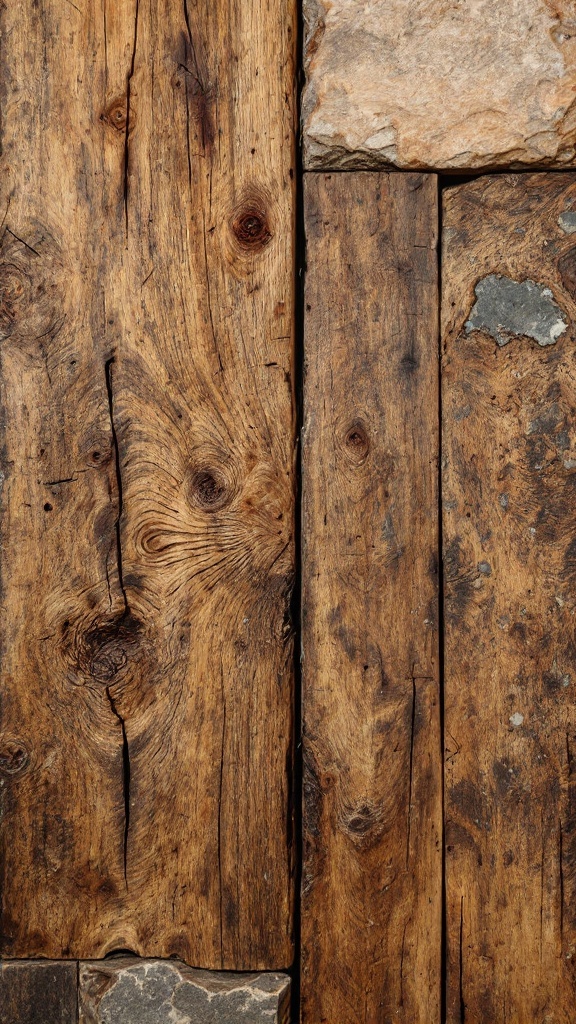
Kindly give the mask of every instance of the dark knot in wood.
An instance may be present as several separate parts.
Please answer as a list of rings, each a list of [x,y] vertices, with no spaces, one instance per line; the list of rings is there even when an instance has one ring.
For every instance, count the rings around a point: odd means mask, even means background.
[[[356,420],[351,424],[346,432],[344,439],[344,445],[346,453],[350,460],[357,464],[363,463],[367,457],[370,449],[370,444],[367,430],[360,420]]]
[[[242,247],[251,250],[257,250],[263,248],[270,240],[272,236],[265,213],[254,206],[249,206],[239,211],[232,222],[232,229],[236,239]]]
[[[114,621],[98,625],[86,632],[79,642],[77,651],[79,667],[84,674],[102,683],[109,683],[122,673],[129,663],[130,657],[138,646],[141,632],[141,624],[135,617],[128,615]]]
[[[27,278],[18,267],[12,264],[2,264],[0,268],[0,337],[9,337],[18,318],[19,307],[23,304],[27,289]]]
[[[223,472],[217,467],[206,467],[197,469],[193,474],[191,481],[192,499],[197,506],[207,512],[216,512],[230,504],[233,496],[233,489]]]
[[[15,775],[23,771],[29,763],[29,756],[25,746],[19,739],[5,739],[0,741],[0,773],[7,775]]]
[[[102,114],[100,119],[108,125],[119,132],[124,132],[128,123],[128,103],[127,96],[124,95],[113,100]],[[131,108],[130,113],[130,122],[132,128],[134,114]]]

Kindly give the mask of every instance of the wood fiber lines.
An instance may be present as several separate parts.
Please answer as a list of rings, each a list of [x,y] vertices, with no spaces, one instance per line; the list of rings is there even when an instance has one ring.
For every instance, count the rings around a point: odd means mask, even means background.
[[[448,1023],[495,1024],[572,1023],[574,1019],[576,939],[575,666],[574,619],[576,608],[576,368],[575,364],[576,280],[576,176],[535,174],[485,178],[445,191],[443,226],[443,496],[445,584],[446,881],[448,944]]]
[[[133,0],[79,4],[47,2],[3,7],[3,120],[0,345],[2,402],[2,732],[2,952],[9,957],[98,957],[117,947],[152,956],[177,955],[196,966],[233,969],[280,968],[291,962],[293,865],[291,816],[292,642],[289,607],[293,575],[294,456],[295,434],[292,385],[294,262],[294,7],[289,0],[200,2]]]
[[[305,176],[307,258],[303,464],[303,563],[304,871],[302,896],[303,1020],[309,1024],[399,1021],[426,1024],[439,1022],[441,975],[441,754],[438,677],[438,391],[437,188],[434,175],[349,174]]]

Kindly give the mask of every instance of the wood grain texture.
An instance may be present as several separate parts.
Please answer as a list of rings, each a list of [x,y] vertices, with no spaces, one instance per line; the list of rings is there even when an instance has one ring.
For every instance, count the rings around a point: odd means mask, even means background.
[[[304,866],[302,914],[303,974],[303,1020],[312,1024],[383,1024],[393,1021],[427,1024],[439,1022],[441,939],[441,780],[438,681],[438,508],[438,343],[436,235],[437,227],[436,178],[430,174],[305,175],[307,251],[303,471]]]
[[[481,1024],[567,1024],[574,1020],[576,943],[575,665],[576,469],[576,240],[570,232],[576,221],[576,178],[575,174],[488,177],[446,191],[444,204],[443,291],[443,489],[446,593],[445,702],[448,973],[448,1021]],[[512,301],[516,287],[523,289],[516,304]]]
[[[76,962],[32,961],[19,961],[0,964],[0,1019],[3,1024],[77,1024],[77,966]]]
[[[97,957],[117,947],[155,956],[175,955],[200,967],[235,969],[278,968],[291,962],[292,850],[290,801],[292,666],[289,602],[292,583],[294,490],[293,311],[294,4],[290,1],[100,0],[92,4],[45,1],[2,7],[4,121],[0,213],[0,345],[2,401],[2,634],[3,952],[8,956]]]

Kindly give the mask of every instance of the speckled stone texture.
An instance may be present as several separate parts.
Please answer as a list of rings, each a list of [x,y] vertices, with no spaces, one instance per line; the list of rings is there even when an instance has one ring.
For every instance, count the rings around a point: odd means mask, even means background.
[[[309,168],[371,168],[390,165],[414,169],[474,169],[537,167],[566,167],[574,162],[576,150],[576,4],[571,0],[333,0],[303,0],[306,25],[305,54],[307,82],[303,97],[304,165]]]
[[[79,1024],[289,1024],[289,977],[275,973],[243,974],[211,972],[192,969],[176,961],[119,958],[108,961],[80,963],[79,980]]]

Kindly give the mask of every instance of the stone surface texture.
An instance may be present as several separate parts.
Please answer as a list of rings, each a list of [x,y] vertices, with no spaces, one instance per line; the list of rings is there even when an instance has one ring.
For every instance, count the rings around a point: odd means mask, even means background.
[[[288,976],[275,973],[241,974],[196,970],[176,961],[119,958],[113,960],[81,963],[79,971],[79,1024],[289,1024],[290,986]]]
[[[520,282],[503,275],[490,274],[478,282],[475,287],[476,302],[465,325],[467,335],[476,330],[488,332],[501,347],[509,343],[513,337],[526,337],[534,339],[543,347],[555,344],[568,327],[568,322],[554,298],[551,290],[528,279]]]
[[[306,83],[303,98],[303,125],[306,168],[371,168],[389,165],[415,169],[474,169],[570,166],[576,155],[576,4],[571,0],[359,0],[304,0]]]

